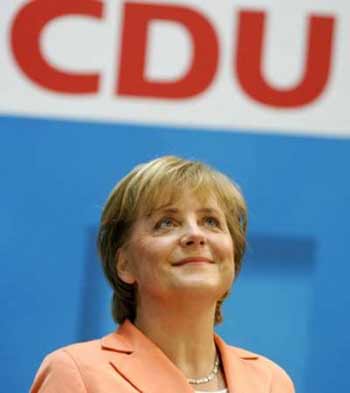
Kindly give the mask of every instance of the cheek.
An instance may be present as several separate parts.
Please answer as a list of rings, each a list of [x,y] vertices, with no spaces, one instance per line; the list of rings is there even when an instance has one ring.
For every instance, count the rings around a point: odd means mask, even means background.
[[[223,264],[223,270],[226,277],[228,281],[230,286],[231,286],[233,281],[235,277],[235,270],[234,253],[234,249],[233,242],[231,237],[229,237],[225,239],[225,240],[222,244],[221,250],[224,263]]]
[[[169,258],[171,254],[172,250],[172,243],[165,239],[136,239],[134,244],[133,251],[131,255],[135,271],[139,272],[144,274],[149,271],[152,271],[157,268],[160,264],[164,264]]]
[[[145,252],[149,257],[153,257],[156,259],[164,259],[168,258],[171,253],[176,245],[176,236],[169,235],[167,236],[161,236],[152,238],[147,240],[144,244]]]
[[[232,238],[229,236],[225,236],[225,237],[221,239],[221,241],[217,243],[217,250],[221,257],[226,261],[230,261],[234,264],[234,248]]]

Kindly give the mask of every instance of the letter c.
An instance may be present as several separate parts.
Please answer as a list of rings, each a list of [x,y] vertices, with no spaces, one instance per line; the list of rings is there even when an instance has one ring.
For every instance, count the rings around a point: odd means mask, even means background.
[[[58,1],[34,0],[27,3],[19,10],[14,19],[11,31],[11,44],[15,60],[18,66],[27,77],[35,83],[47,89],[62,93],[77,94],[89,94],[98,92],[99,74],[93,73],[89,74],[83,73],[66,72],[53,67],[45,58],[40,48],[40,37],[43,30],[47,23],[58,17],[70,15],[82,15],[101,19],[103,9],[102,2],[97,0],[62,0]]]

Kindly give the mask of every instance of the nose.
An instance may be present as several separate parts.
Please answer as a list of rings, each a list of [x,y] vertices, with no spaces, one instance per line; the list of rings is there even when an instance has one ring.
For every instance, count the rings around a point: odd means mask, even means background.
[[[184,232],[182,235],[180,239],[180,243],[183,247],[196,246],[202,246],[206,244],[207,240],[205,235],[200,227],[196,224],[189,224],[184,228]]]

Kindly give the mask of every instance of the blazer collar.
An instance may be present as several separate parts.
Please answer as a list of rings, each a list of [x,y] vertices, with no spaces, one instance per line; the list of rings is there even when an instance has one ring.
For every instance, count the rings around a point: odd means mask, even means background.
[[[133,325],[130,321],[126,320],[115,332],[102,338],[101,343],[102,349],[109,351],[108,359],[113,368],[133,386],[137,391],[145,393],[193,393],[193,389],[188,383],[184,375],[166,356],[158,347]],[[250,367],[244,360],[252,361],[256,360],[258,356],[247,351],[228,346],[219,336],[215,335],[215,342],[220,353],[227,382],[229,393],[264,393],[268,392],[268,387],[261,386],[261,379],[255,379],[251,372]]]
[[[215,335],[215,342],[220,353],[229,393],[266,393],[270,392],[271,379],[269,375],[260,371],[256,363],[260,356],[245,350],[227,345],[218,335]]]

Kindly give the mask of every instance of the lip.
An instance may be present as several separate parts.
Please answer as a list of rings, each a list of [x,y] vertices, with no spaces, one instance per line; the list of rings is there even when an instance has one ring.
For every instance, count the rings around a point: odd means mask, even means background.
[[[214,262],[210,259],[205,257],[188,257],[174,263],[175,266],[181,266],[186,264],[195,263],[212,263]]]

